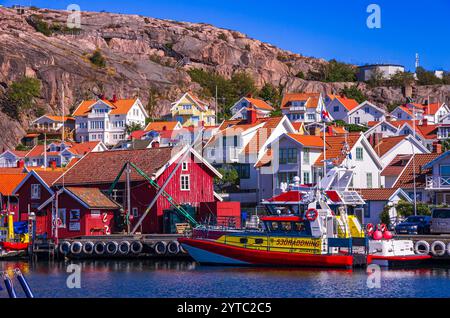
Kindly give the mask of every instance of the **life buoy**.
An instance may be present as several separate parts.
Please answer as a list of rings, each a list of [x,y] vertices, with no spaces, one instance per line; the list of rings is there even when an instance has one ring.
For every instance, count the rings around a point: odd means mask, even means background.
[[[106,235],[110,235],[111,234],[110,229],[108,225],[104,225],[104,231]]]
[[[167,243],[163,241],[158,241],[153,247],[154,250],[157,255],[162,255],[166,254],[167,248]]]
[[[89,255],[93,253],[94,249],[94,243],[90,241],[83,243],[83,251],[84,253]]]
[[[103,255],[105,252],[105,248],[106,244],[104,242],[100,241],[96,242],[94,246],[94,250],[95,254],[99,255]]]
[[[63,254],[65,255],[69,254],[71,247],[71,243],[67,241],[62,241],[64,242],[60,243],[59,247],[59,251]]]
[[[139,241],[133,241],[130,246],[130,250],[135,254],[138,254],[142,252],[143,248],[143,244]]]
[[[441,241],[434,241],[431,245],[430,249],[432,254],[435,256],[443,256],[446,252],[446,248],[445,244]],[[436,250],[436,246],[437,248],[439,245],[440,249]]]
[[[103,223],[107,223],[108,219],[108,214],[107,213],[103,213],[102,216],[102,221]]]
[[[72,243],[70,250],[72,254],[77,255],[81,253],[83,249],[82,243],[78,241],[74,241],[76,242]]]
[[[370,223],[366,225],[366,230],[369,235],[371,235],[374,231],[374,225],[371,223]]]
[[[169,253],[170,254],[175,255],[179,253],[180,251],[180,245],[178,241],[171,241],[167,246],[167,250]]]
[[[316,220],[318,216],[318,214],[317,210],[313,208],[309,208],[306,213],[306,219],[311,222],[312,222]]]
[[[382,223],[383,224],[379,224],[379,229],[381,232],[385,232],[387,229],[387,228],[386,224]]]
[[[450,241],[447,246],[447,252],[450,257]]]
[[[130,251],[130,243],[127,241],[123,241],[119,243],[119,245],[118,249],[119,253],[123,255],[127,255]]]
[[[428,255],[430,251],[430,247],[429,242],[421,240],[423,241],[417,241],[414,246],[415,253],[421,255]],[[424,249],[420,249],[421,246],[425,248]]]
[[[106,244],[106,252],[110,255],[115,255],[118,251],[118,243],[114,241],[111,241]]]

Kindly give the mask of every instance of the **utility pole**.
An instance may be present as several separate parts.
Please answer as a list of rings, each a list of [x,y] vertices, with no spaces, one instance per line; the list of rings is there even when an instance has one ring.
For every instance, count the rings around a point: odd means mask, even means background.
[[[128,161],[126,169],[126,184],[127,202],[127,234],[130,234],[131,227],[130,220],[131,203],[130,196],[131,196],[130,191],[130,165]]]

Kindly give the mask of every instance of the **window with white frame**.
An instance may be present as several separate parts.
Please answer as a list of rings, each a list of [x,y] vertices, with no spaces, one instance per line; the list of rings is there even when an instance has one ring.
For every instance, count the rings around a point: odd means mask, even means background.
[[[132,209],[132,213],[133,217],[138,217],[139,215],[139,211],[137,207],[133,207]]]
[[[367,182],[366,186],[367,188],[371,188],[373,187],[372,178],[372,173],[368,172],[370,173],[366,173],[366,178]]]
[[[41,197],[41,185],[39,184],[32,184],[31,187],[31,199],[40,199]]]
[[[303,174],[303,184],[309,184],[310,182],[310,172],[306,171],[304,171]]]
[[[357,147],[356,150],[356,160],[361,161],[363,160],[363,148],[361,147]]]
[[[180,188],[183,192],[184,191],[190,190],[190,176],[188,175],[181,175],[180,182]]]
[[[186,161],[182,163],[182,171],[187,171],[188,169],[188,161],[187,163]]]
[[[308,148],[304,148],[303,151],[303,164],[310,164],[310,149]]]
[[[96,218],[100,218],[100,210],[91,210],[90,215],[91,213],[91,217]]]

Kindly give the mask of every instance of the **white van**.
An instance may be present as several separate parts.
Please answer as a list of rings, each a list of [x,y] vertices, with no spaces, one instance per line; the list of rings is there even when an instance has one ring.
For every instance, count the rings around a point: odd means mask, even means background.
[[[432,210],[432,216],[431,221],[430,232],[433,234],[450,233],[450,208],[436,208]]]

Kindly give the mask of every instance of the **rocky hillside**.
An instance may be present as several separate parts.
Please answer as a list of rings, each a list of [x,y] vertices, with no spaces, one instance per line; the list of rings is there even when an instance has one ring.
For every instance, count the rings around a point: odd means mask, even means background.
[[[64,89],[66,114],[81,100],[101,94],[108,96],[128,97],[139,96],[146,105],[151,91],[153,96],[157,96],[157,105],[153,113],[160,114],[167,112],[170,102],[185,90],[199,91],[200,87],[192,81],[187,72],[190,68],[201,68],[215,71],[227,77],[238,71],[247,71],[253,78],[259,87],[268,82],[276,85],[283,83],[288,91],[312,91],[331,92],[340,90],[346,83],[325,83],[302,80],[295,75],[317,70],[327,61],[308,57],[282,50],[272,45],[248,37],[240,32],[222,29],[206,24],[170,21],[135,15],[85,12],[81,13],[81,30],[71,30],[65,28],[68,15],[66,11],[44,10],[28,10],[22,15],[12,9],[0,8],[0,93],[8,88],[11,82],[26,76],[38,78],[42,84],[41,96],[37,105],[48,113],[59,113]],[[21,115],[19,122],[12,120],[0,111],[0,147],[13,147],[24,133],[24,128],[36,115],[36,111]],[[361,83],[362,88],[373,101],[382,104],[403,99],[401,89],[378,88],[369,90]],[[450,87],[440,86],[436,87],[421,87],[417,94],[423,97],[437,93],[450,96]],[[100,67],[92,64],[89,58],[97,48],[106,60],[106,67]],[[45,22],[52,31],[46,35],[36,31],[36,20]]]

